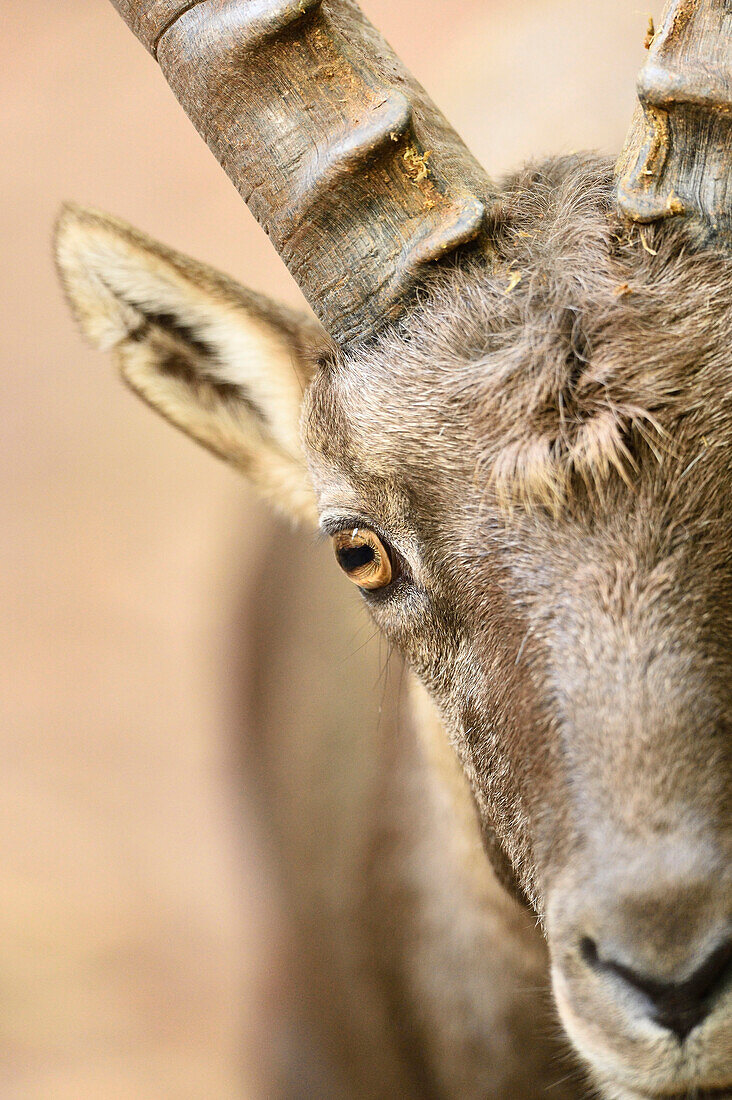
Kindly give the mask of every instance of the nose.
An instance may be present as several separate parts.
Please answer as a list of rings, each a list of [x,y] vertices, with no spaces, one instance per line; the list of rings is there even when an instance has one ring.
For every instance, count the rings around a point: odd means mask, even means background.
[[[726,983],[732,969],[732,938],[721,944],[685,979],[677,981],[660,980],[613,959],[604,957],[596,942],[589,937],[583,937],[580,943],[580,953],[585,962],[595,971],[614,976],[646,998],[651,1018],[660,1026],[674,1033],[680,1042],[709,1015],[722,988]]]
[[[598,831],[598,842],[586,845],[582,865],[568,866],[548,899],[547,924],[552,950],[564,984],[560,987],[576,1014],[605,1019],[610,1027],[634,1028],[644,1019],[657,1025],[681,1043],[732,998],[732,924],[731,897],[732,867],[717,836],[703,833],[678,815],[685,828],[660,832],[651,839]]]

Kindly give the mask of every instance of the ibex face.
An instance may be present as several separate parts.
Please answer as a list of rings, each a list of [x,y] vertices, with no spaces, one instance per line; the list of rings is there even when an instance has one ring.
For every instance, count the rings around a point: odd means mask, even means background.
[[[722,1096],[732,1089],[732,914],[730,910],[730,730],[732,726],[732,560],[726,536],[732,513],[732,299],[729,59],[732,14],[725,0],[672,3],[640,86],[643,107],[623,158],[617,210],[611,169],[591,158],[572,158],[523,173],[499,193],[352,3],[118,2],[300,281],[327,332],[103,216],[69,209],[60,222],[58,261],[73,307],[89,336],[116,351],[128,383],[169,419],[243,470],[266,495],[301,518],[314,515],[307,464],[323,529],[383,631],[404,654],[437,701],[474,793],[489,854],[505,882],[534,907],[548,935],[555,995],[565,1027],[609,1097]]]
[[[660,231],[653,239],[654,256],[607,219],[610,191],[602,166],[567,164],[521,178],[505,203],[529,238],[506,229],[503,273],[489,277],[469,265],[445,275],[397,336],[391,333],[364,351],[337,356],[310,388],[303,425],[324,529],[332,534],[375,532],[391,563],[391,582],[363,593],[378,624],[418,671],[438,704],[474,790],[491,855],[543,917],[552,954],[554,984],[562,1018],[576,1045],[605,1079],[650,1093],[729,1081],[731,1064],[730,735],[732,728],[732,559],[726,533],[732,517],[732,267],[726,258],[685,255],[677,233]],[[505,294],[513,270],[523,279]]]

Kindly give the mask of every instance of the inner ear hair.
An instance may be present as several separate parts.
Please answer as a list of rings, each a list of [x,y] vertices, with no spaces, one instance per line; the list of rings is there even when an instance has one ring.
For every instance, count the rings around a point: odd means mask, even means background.
[[[159,329],[189,346],[203,358],[212,359],[216,356],[215,348],[212,344],[200,338],[191,327],[183,323],[180,318],[169,312],[146,310],[143,306],[128,299],[124,299],[129,306],[140,311],[143,316],[139,327],[129,333],[129,338],[134,341],[139,342],[149,337],[152,329]]]
[[[215,371],[220,359],[213,345],[199,338],[191,328],[169,313],[143,311],[143,319],[138,328],[129,333],[129,340],[134,344],[156,344],[155,368],[160,374],[181,383],[196,394],[198,401],[202,401],[206,390],[213,391],[222,403],[236,403],[240,411],[246,410],[263,430],[267,425],[267,418],[264,412],[242,385],[227,380]]]

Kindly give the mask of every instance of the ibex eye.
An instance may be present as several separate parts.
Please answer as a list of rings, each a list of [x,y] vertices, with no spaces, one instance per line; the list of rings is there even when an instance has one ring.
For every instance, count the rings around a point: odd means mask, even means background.
[[[357,527],[336,533],[332,538],[337,561],[350,580],[364,590],[375,590],[387,586],[393,578],[393,568],[390,554],[378,536],[370,529]]]

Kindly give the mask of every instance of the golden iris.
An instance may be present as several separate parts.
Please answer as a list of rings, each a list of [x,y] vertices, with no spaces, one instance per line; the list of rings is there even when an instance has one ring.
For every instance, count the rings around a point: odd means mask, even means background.
[[[350,580],[364,590],[373,590],[383,588],[391,582],[393,575],[392,563],[388,552],[377,535],[369,529],[357,527],[336,533],[333,537],[333,542],[336,558],[340,566]]]

